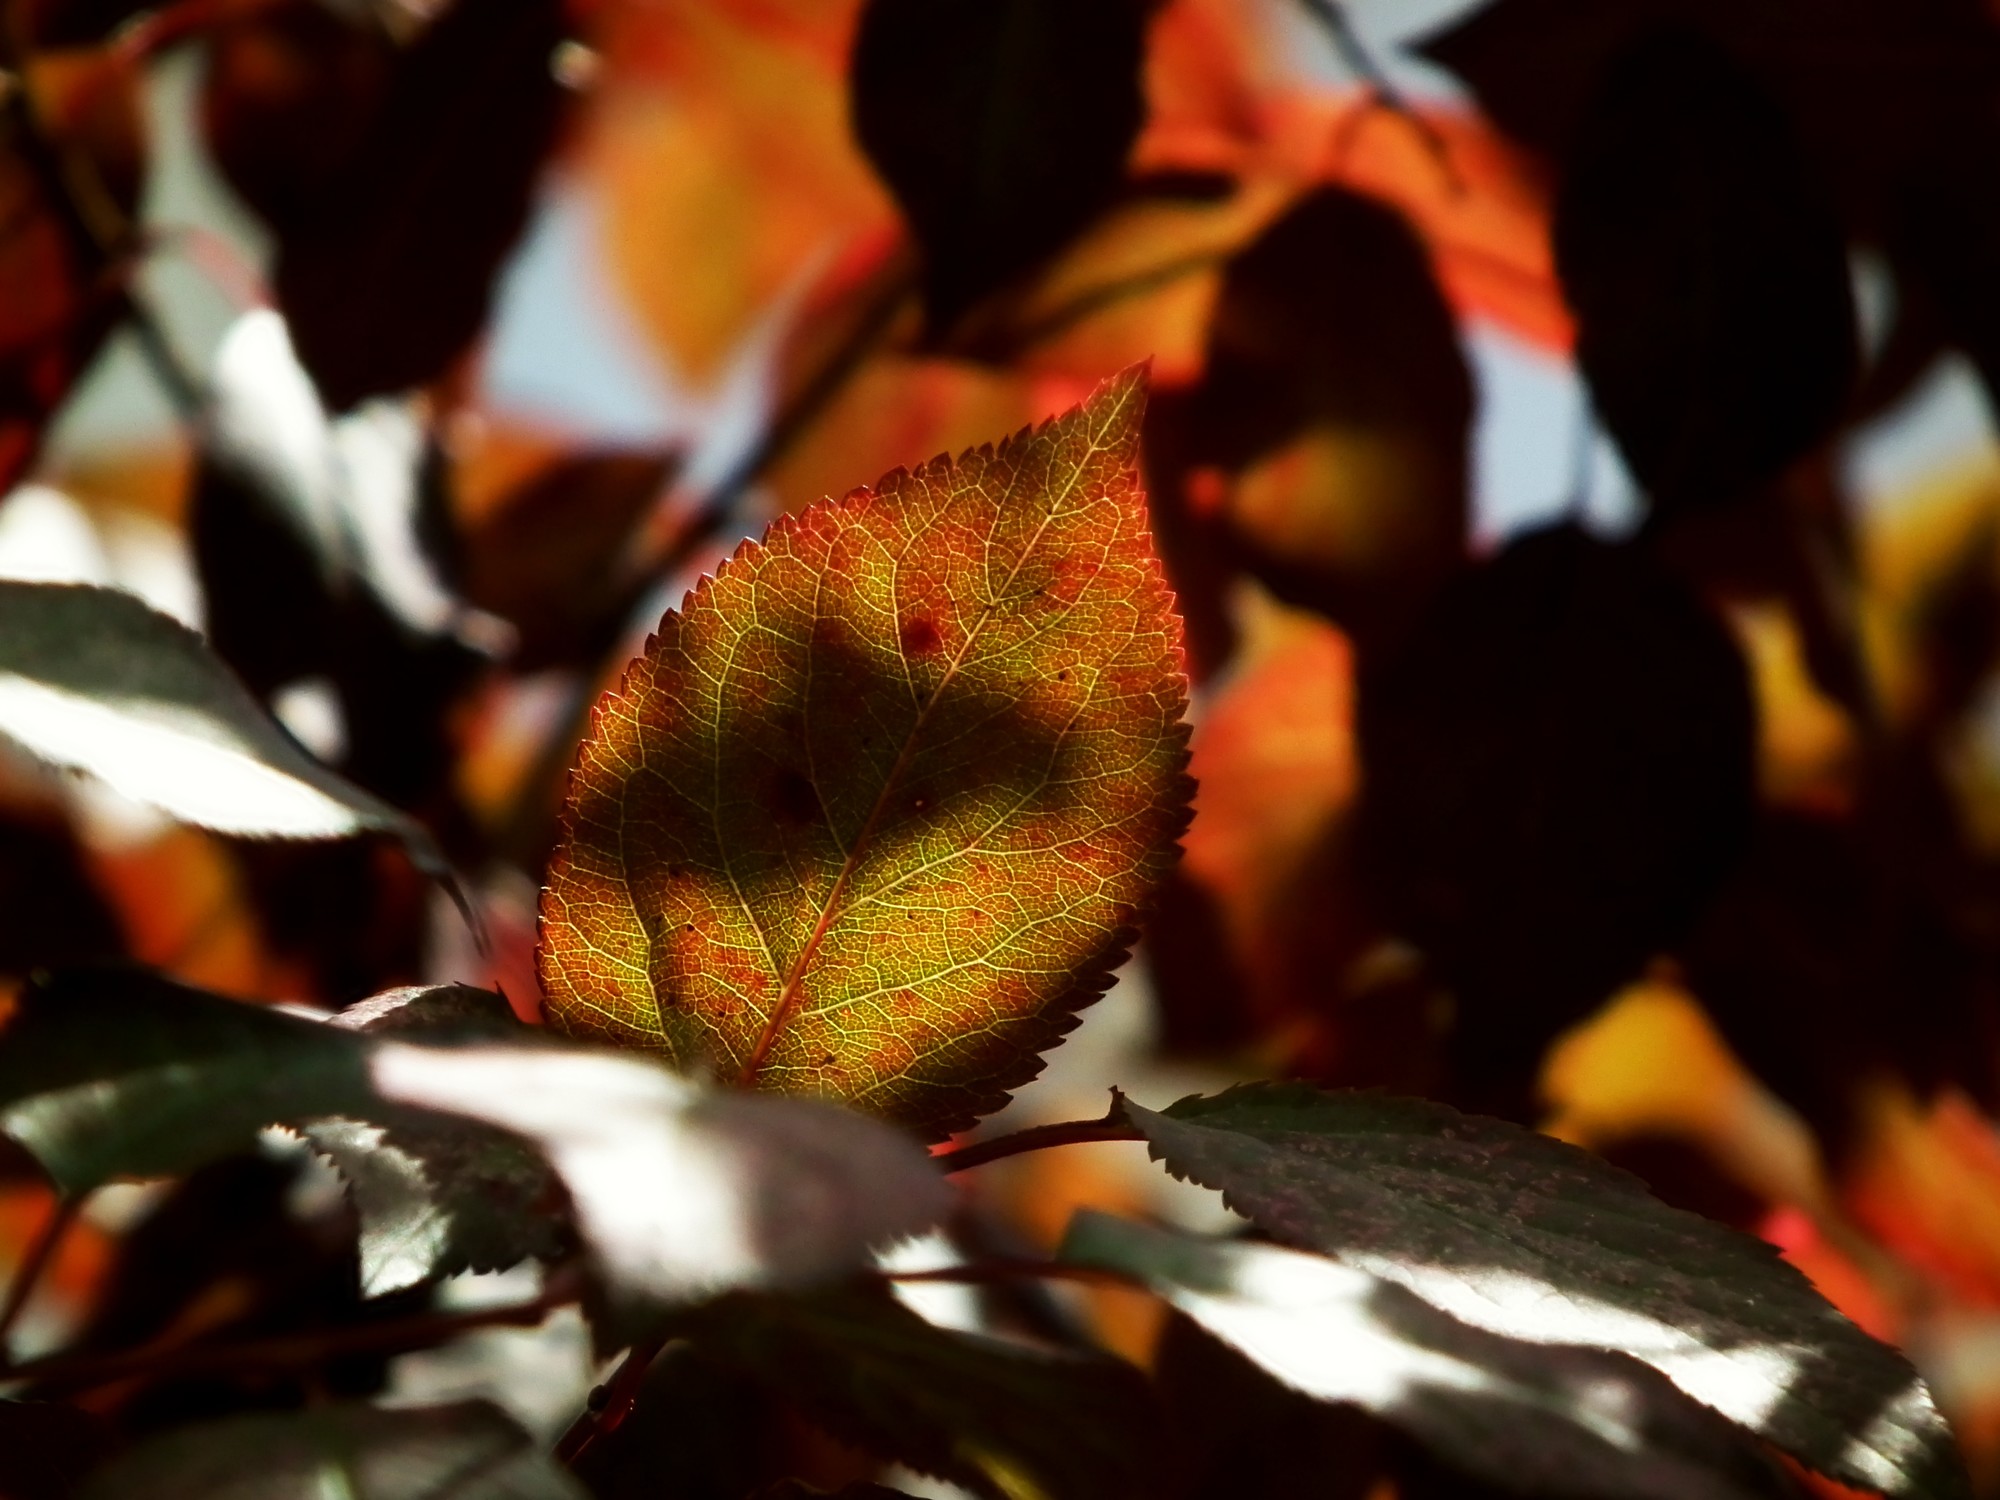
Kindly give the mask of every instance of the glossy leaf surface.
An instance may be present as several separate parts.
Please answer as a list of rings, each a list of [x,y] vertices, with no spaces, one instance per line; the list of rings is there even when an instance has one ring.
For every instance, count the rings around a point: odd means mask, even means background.
[[[1213,1098],[1190,1097],[1157,1114],[1126,1103],[1127,1114],[1173,1174],[1221,1191],[1227,1203],[1275,1236],[1413,1292],[1430,1305],[1487,1332],[1534,1342],[1615,1349],[1650,1364],[1694,1397],[1842,1482],[1898,1495],[1962,1494],[1966,1483],[1947,1429],[1909,1362],[1847,1321],[1769,1244],[1653,1199],[1638,1180],[1576,1148],[1504,1122],[1468,1116],[1439,1104],[1364,1093],[1326,1093],[1301,1085],[1241,1085]]]
[[[1064,1247],[1065,1258],[1138,1276],[1176,1307],[1288,1385],[1323,1400],[1360,1406],[1403,1428],[1467,1472],[1531,1494],[1669,1500],[1692,1494],[1739,1499],[1787,1494],[1790,1488],[1753,1442],[1636,1360],[1594,1349],[1539,1346],[1485,1332],[1437,1310],[1398,1285],[1323,1259],[1265,1245],[1208,1241],[1089,1212],[1074,1221]]]
[[[1031,1076],[1126,951],[1137,910],[1169,863],[1188,800],[1179,627],[1151,547],[1135,465],[1145,376],[1136,368],[1104,385],[1081,407],[998,446],[926,464],[781,522],[698,587],[600,706],[575,774],[543,905],[542,977],[553,1023],[568,1031],[662,1051],[678,1063],[765,1087],[829,1095],[934,1133],[970,1122]]]

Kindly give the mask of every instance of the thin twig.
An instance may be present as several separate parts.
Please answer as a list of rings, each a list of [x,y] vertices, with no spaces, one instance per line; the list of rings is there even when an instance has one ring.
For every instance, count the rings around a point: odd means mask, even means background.
[[[933,1159],[946,1174],[955,1173],[1019,1154],[1074,1144],[1144,1140],[1143,1134],[1123,1117],[1122,1100],[1116,1100],[1102,1119],[1062,1122],[1032,1127],[939,1153]]]
[[[620,1428],[635,1406],[650,1368],[671,1338],[663,1333],[634,1344],[608,1382],[593,1393],[591,1402],[559,1440],[554,1453],[557,1462],[569,1467],[599,1440]]]
[[[1450,158],[1448,144],[1434,125],[1417,111],[1398,87],[1392,82],[1358,36],[1343,5],[1337,0],[1300,0],[1308,12],[1318,21],[1346,67],[1365,87],[1379,107],[1403,120],[1435,157],[1446,179],[1447,188],[1456,196],[1463,191],[1463,184]]]
[[[0,1361],[4,1361],[9,1337],[41,1277],[53,1259],[64,1237],[80,1211],[87,1195],[59,1196],[27,1247],[8,1287],[4,1302],[0,1304]]]
[[[558,1308],[575,1302],[581,1294],[581,1279],[557,1271],[542,1294],[526,1303],[448,1313],[430,1313],[408,1319],[241,1342],[144,1347],[107,1354],[55,1355],[15,1365],[0,1365],[0,1383],[32,1383],[42,1389],[75,1389],[105,1385],[139,1376],[174,1375],[315,1365],[343,1354],[405,1352],[432,1347],[458,1334],[487,1327],[534,1326]]]

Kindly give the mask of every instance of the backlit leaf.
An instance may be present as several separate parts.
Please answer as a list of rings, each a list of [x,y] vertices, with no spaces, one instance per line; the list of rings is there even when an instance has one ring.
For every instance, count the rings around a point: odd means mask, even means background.
[[[1765,1242],[1656,1201],[1637,1180],[1574,1147],[1503,1122],[1464,1115],[1439,1104],[1370,1094],[1321,1092],[1301,1085],[1243,1085],[1211,1098],[1189,1097],[1159,1114],[1125,1103],[1125,1112],[1173,1174],[1221,1191],[1227,1203],[1273,1235],[1413,1292],[1432,1306],[1487,1332],[1537,1343],[1591,1346],[1623,1352],[1657,1368],[1684,1391],[1842,1482],[1901,1496],[1962,1494],[1966,1483],[1952,1441],[1922,1381],[1902,1356],[1850,1324]]]
[[[573,780],[543,903],[542,977],[553,1025],[664,1053],[757,1086],[829,1095],[934,1133],[968,1123],[1029,1077],[1125,952],[1136,911],[1170,861],[1187,803],[1179,629],[1151,547],[1135,465],[1145,375],[1135,369],[1106,384],[1082,407],[998,446],[931,463],[782,521],[697,588],[600,706]]]
[[[85,1500],[322,1500],[335,1495],[347,1500],[581,1500],[582,1486],[556,1466],[512,1420],[484,1401],[440,1407],[390,1410],[352,1403],[299,1412],[249,1415],[175,1430],[151,1441],[94,1474],[81,1493]]]
[[[1030,1493],[1054,1500],[1112,1500],[1115,1496],[1143,1493],[1148,1462],[1144,1436],[1156,1420],[1137,1370],[1109,1358],[1050,1354],[933,1326],[883,1292],[843,1291],[804,1296],[739,1298],[718,1302],[675,1324],[707,1360],[750,1373],[835,1434],[882,1458],[962,1485],[997,1500]]]
[[[1458,1467],[1514,1490],[1565,1497],[1743,1497],[1788,1495],[1790,1487],[1752,1441],[1637,1360],[1595,1349],[1531,1344],[1471,1327],[1387,1280],[1321,1258],[1265,1245],[1203,1240],[1086,1211],[1073,1222],[1062,1251],[1065,1258],[1138,1276],[1179,1309],[1288,1385],[1323,1400],[1358,1405],[1409,1431]]]

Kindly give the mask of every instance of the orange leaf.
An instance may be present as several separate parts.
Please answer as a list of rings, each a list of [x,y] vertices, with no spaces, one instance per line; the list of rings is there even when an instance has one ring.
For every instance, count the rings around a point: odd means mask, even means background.
[[[1180,627],[1151,545],[1136,464],[1146,374],[1135,367],[1062,417],[992,448],[944,458],[782,520],[696,589],[599,706],[572,782],[542,910],[541,971],[553,1026],[664,1052],[682,1067],[707,1065],[744,1084],[832,1096],[936,1134],[967,1124],[1031,1076],[1126,952],[1135,913],[1170,862],[1189,798]]]

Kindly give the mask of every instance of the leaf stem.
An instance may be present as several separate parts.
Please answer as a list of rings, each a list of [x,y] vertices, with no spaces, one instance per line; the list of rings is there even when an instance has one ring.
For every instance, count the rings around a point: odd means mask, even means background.
[[[1142,1140],[1144,1135],[1123,1116],[1122,1099],[1116,1099],[1102,1119],[1059,1122],[1031,1127],[936,1154],[933,1159],[946,1174],[953,1174],[1018,1154],[1075,1144]]]
[[[5,1361],[8,1338],[42,1276],[81,1209],[87,1195],[59,1196],[26,1249],[6,1292],[4,1303],[0,1303],[0,1363]]]
[[[553,1455],[558,1463],[570,1467],[600,1439],[619,1429],[635,1407],[649,1369],[672,1338],[668,1333],[661,1333],[633,1344],[609,1381],[592,1393],[592,1401],[559,1440]]]
[[[924,1270],[880,1273],[882,1280],[899,1283],[986,1283],[1026,1277],[1050,1280],[1064,1280],[1095,1284],[1136,1285],[1135,1279],[1123,1272],[1087,1265],[1020,1258],[990,1258],[981,1261]]]
[[[254,1368],[310,1366],[344,1354],[407,1352],[431,1347],[462,1332],[497,1326],[535,1326],[554,1310],[577,1301],[583,1288],[580,1275],[557,1269],[542,1294],[528,1302],[449,1313],[429,1313],[407,1319],[232,1343],[140,1347],[106,1354],[56,1355],[15,1365],[0,1365],[0,1383],[32,1383],[41,1388],[77,1389],[100,1386],[140,1376],[183,1375]]]

